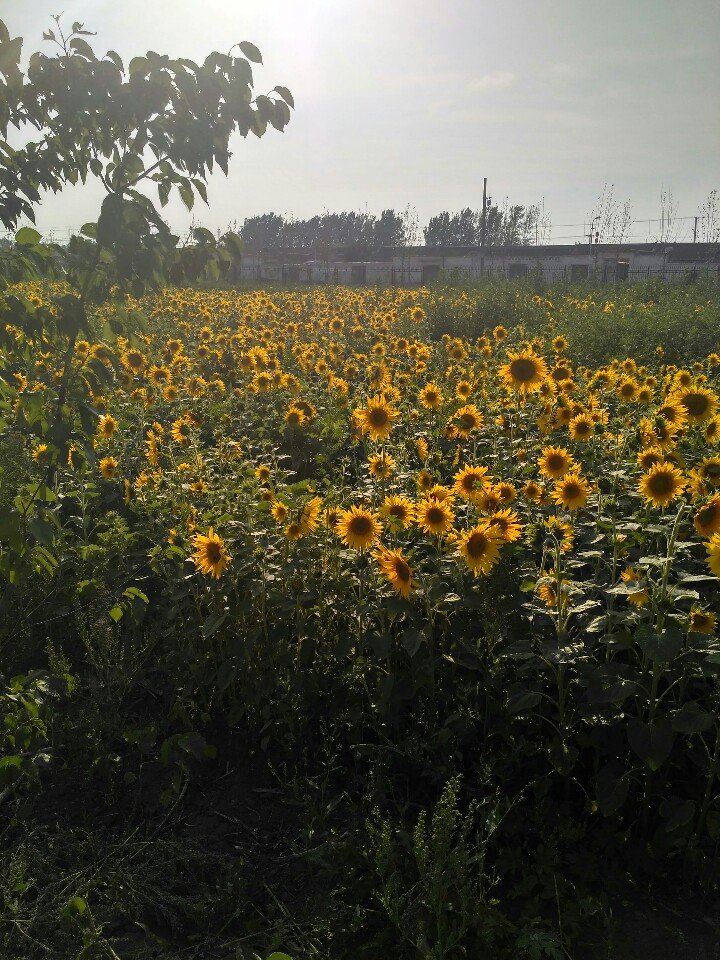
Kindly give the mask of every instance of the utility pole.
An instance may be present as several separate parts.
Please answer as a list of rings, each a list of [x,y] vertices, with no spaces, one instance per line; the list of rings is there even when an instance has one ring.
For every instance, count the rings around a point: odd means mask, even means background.
[[[697,232],[698,220],[698,216],[695,216],[694,218],[693,241],[694,245],[697,241]]]
[[[486,221],[487,199],[487,177],[484,177],[483,182],[483,207],[481,225],[481,247],[485,248],[486,238]]]

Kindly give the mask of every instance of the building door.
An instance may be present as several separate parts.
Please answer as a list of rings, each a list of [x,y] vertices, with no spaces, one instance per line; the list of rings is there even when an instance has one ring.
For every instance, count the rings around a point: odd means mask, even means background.
[[[351,264],[351,284],[356,285],[366,285],[366,264]]]
[[[440,264],[424,264],[422,267],[422,285],[426,285],[437,279],[440,273]]]

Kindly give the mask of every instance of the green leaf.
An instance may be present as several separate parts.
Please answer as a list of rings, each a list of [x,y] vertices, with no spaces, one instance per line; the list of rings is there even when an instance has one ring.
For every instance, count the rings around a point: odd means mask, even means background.
[[[650,627],[643,627],[638,630],[635,636],[635,641],[648,659],[654,663],[669,663],[681,652],[683,644],[683,634],[676,628],[670,627],[661,635],[654,633]]]
[[[0,759],[0,787],[5,787],[16,781],[20,777],[22,770],[22,758],[19,756],[7,756]]]
[[[294,99],[290,91],[287,87],[281,86],[276,86],[274,89],[291,108],[295,108]]]
[[[713,715],[700,709],[697,701],[690,701],[682,705],[680,709],[675,712],[672,718],[672,727],[677,732],[689,735],[695,733],[700,733],[706,731],[714,724],[715,720]]]
[[[628,795],[629,789],[629,780],[617,769],[611,766],[602,768],[597,774],[596,795],[598,806],[603,816],[609,816],[617,812],[623,805]]]
[[[675,737],[670,721],[663,719],[653,724],[648,724],[638,719],[633,719],[628,723],[627,734],[629,743],[631,747],[641,760],[652,770],[657,770],[667,759],[672,749]]]
[[[507,708],[508,713],[512,715],[527,712],[531,710],[539,704],[541,700],[541,695],[539,691],[521,690],[517,690],[508,697]]]
[[[180,183],[178,186],[178,191],[181,198],[188,211],[192,210],[194,203],[194,194],[190,185],[186,183]]]
[[[20,246],[34,247],[41,241],[41,234],[35,229],[28,227],[23,227],[15,233],[15,242]]]
[[[112,620],[116,623],[120,621],[124,614],[124,610],[122,606],[116,603],[108,612],[108,614]]]
[[[255,45],[248,41],[239,42],[239,47],[243,54],[252,62],[262,64],[262,57],[260,51]]]

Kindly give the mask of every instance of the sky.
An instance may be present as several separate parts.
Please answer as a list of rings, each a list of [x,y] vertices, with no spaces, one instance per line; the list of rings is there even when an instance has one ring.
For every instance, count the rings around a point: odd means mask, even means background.
[[[194,221],[214,230],[270,210],[301,218],[328,211],[415,207],[422,227],[436,211],[481,207],[484,176],[493,202],[543,203],[552,223],[553,243],[578,240],[602,193],[611,189],[618,202],[630,201],[633,219],[661,217],[661,192],[671,190],[677,216],[692,217],[720,180],[720,2],[711,0],[427,0],[87,0],[0,0],[0,13],[12,35],[25,37],[25,52],[48,47],[41,35],[62,8],[66,24],[78,19],[98,35],[92,41],[96,52],[114,49],[126,60],[150,50],[202,61],[211,50],[227,51],[236,41],[250,40],[262,50],[264,65],[255,68],[256,94],[285,84],[294,94],[296,109],[284,134],[270,129],[264,138],[235,138],[229,176],[214,173],[209,184],[210,207],[195,206]],[[37,213],[38,228],[62,234],[96,217],[103,192],[96,185],[72,188],[45,199]],[[185,231],[192,218],[177,201],[163,211],[174,230]],[[629,237],[645,240],[660,224],[635,223]],[[679,239],[689,239],[693,220],[682,221]]]

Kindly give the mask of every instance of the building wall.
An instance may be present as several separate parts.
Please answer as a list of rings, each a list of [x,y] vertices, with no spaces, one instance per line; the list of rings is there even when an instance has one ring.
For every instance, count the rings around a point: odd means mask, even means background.
[[[380,261],[313,260],[291,263],[283,262],[281,250],[277,256],[245,255],[241,267],[241,280],[254,282],[271,281],[292,283],[360,285],[370,284],[413,286],[431,282],[439,276],[452,276],[469,279],[539,275],[547,281],[566,281],[590,279],[605,283],[620,280],[637,281],[652,276],[660,276],[667,280],[686,279],[693,274],[720,276],[718,261],[709,262],[707,254],[677,262],[668,259],[668,248],[659,245],[647,250],[620,247],[611,249],[593,248],[592,254],[585,248],[573,248],[557,252],[532,248],[506,251],[501,249],[456,253],[428,248],[421,250],[396,248],[389,259]]]

